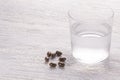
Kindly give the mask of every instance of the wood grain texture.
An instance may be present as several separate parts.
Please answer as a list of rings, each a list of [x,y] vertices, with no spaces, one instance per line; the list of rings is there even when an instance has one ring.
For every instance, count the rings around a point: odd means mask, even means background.
[[[120,1],[118,0],[86,0],[84,1],[80,0],[74,1],[76,0],[0,0],[0,80],[120,80],[120,29],[119,24],[120,26]],[[106,4],[110,6],[114,9],[115,13],[114,23],[113,30],[112,38],[111,53],[111,57],[109,63],[106,68],[104,64],[101,65],[96,67],[95,70],[85,70],[78,65],[74,64],[74,60],[71,55],[70,50],[70,41],[69,28],[69,24],[67,20],[66,12],[71,4],[79,3],[82,4],[89,3],[93,3],[102,3]],[[64,56],[68,57],[67,64],[66,62],[66,67],[63,69],[55,68],[57,69],[50,69],[47,64],[44,64],[44,55],[45,57],[47,51],[49,51],[56,52],[54,51],[59,50],[63,51],[64,55]]]

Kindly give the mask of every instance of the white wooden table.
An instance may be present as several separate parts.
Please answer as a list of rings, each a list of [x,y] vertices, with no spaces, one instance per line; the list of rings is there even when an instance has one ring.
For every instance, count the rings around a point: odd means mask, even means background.
[[[0,80],[120,80],[120,9],[120,1],[118,0],[84,0],[86,1],[80,0],[28,0],[0,0]],[[109,69],[105,70],[100,69],[100,71],[94,70],[96,71],[90,71],[78,70],[76,66],[74,66],[74,61],[71,56],[70,50],[69,25],[68,20],[67,22],[66,12],[70,5],[76,3],[84,4],[87,3],[101,3],[106,4],[110,6],[114,9],[115,13],[115,14],[112,39],[111,52],[111,56],[109,64]],[[56,52],[54,51],[59,50],[63,51],[64,55],[64,56],[68,57],[67,63],[65,68],[63,69],[55,68],[57,69],[50,69],[48,65],[44,63],[44,55],[45,57],[47,51],[49,51]]]

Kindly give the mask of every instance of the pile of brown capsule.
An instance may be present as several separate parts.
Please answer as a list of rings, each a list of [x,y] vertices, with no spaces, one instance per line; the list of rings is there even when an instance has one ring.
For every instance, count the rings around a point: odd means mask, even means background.
[[[45,57],[45,63],[49,63],[50,64],[49,65],[52,69],[53,68],[55,68],[58,64],[58,66],[63,68],[64,66],[65,68],[65,63],[66,59],[67,58],[63,57],[62,56],[63,53],[59,51],[54,52],[56,53],[47,52],[47,57]],[[57,57],[58,57],[59,59],[58,58],[58,63],[54,63],[52,62],[50,63],[48,62],[51,60]]]

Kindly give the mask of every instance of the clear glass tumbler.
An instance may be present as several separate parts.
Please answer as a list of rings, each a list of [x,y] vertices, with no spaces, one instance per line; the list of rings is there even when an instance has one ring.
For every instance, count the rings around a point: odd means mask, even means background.
[[[72,53],[75,58],[80,62],[84,63],[91,64],[97,63],[105,60],[109,57],[110,49],[111,38],[112,26],[113,19],[114,13],[112,9],[107,7],[99,6],[85,6],[83,7],[79,6],[75,6],[71,10],[70,9],[68,13],[70,25],[71,37],[71,41]]]

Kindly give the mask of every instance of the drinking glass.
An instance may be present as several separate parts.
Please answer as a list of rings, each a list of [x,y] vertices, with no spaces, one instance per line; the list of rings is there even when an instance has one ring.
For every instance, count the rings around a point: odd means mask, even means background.
[[[92,64],[100,62],[105,60],[109,57],[110,51],[111,38],[112,28],[113,19],[114,13],[112,9],[105,6],[95,5],[91,6],[75,6],[71,8],[68,12],[69,20],[70,24],[71,42],[72,53],[73,55],[79,62],[88,64]]]

